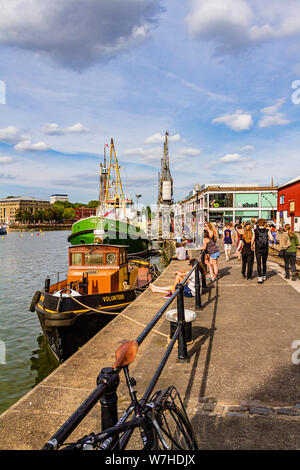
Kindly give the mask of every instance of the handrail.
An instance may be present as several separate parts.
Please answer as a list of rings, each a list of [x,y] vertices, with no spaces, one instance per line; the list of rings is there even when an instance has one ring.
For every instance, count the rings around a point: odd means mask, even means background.
[[[56,432],[47,443],[43,446],[42,450],[54,450],[58,448],[80,423],[97,402],[100,398],[101,406],[101,412],[102,430],[116,425],[118,421],[117,402],[117,396],[116,392],[119,384],[119,375],[120,369],[115,369],[111,367],[107,367],[102,369],[97,379],[97,386],[79,407]],[[178,338],[178,359],[185,362],[189,361],[186,345],[184,308],[184,298],[183,293],[184,285],[195,270],[195,303],[196,309],[201,308],[200,278],[201,274],[199,266],[199,261],[195,261],[193,268],[188,273],[182,282],[176,286],[176,290],[163,306],[144,329],[135,341],[139,345],[143,342],[153,327],[158,321],[171,303],[177,296],[177,327],[172,339],[143,396],[140,401],[141,406],[146,404],[161,374],[174,346]],[[120,442],[121,448],[124,448],[129,440],[134,429],[124,432],[124,434]]]

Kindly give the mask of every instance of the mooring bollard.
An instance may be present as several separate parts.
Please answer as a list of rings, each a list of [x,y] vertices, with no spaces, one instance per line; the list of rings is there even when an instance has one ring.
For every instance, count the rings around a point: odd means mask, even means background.
[[[191,344],[193,343],[192,332],[192,324],[196,319],[196,314],[194,311],[185,309],[184,311],[186,326],[185,324],[186,340],[187,345]],[[173,309],[166,312],[166,318],[170,323],[170,333],[168,338],[168,342],[170,342],[176,330],[177,326],[177,309]]]
[[[178,360],[182,361],[186,361],[190,358],[187,353],[186,338],[185,324],[186,324],[185,320],[184,309],[184,294],[183,296],[184,284],[179,284],[175,287],[179,289],[179,293],[177,297],[177,326],[181,325],[181,329],[178,336]]]

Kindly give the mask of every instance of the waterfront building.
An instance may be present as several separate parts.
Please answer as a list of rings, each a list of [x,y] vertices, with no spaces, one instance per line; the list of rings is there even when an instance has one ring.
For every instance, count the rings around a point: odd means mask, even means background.
[[[95,208],[82,207],[78,208],[74,208],[75,214],[75,219],[76,221],[84,218],[95,216],[96,214],[97,209]]]
[[[69,198],[68,195],[62,194],[53,194],[55,195],[51,195],[50,199],[50,203],[53,204],[58,201],[63,202],[69,202]]]
[[[260,186],[256,184],[225,184],[212,184],[196,185],[194,189],[186,199],[176,204],[174,212],[175,224],[175,232],[179,233],[183,230],[194,239],[198,224],[202,225],[206,221],[217,223],[221,221],[224,225],[226,221],[234,223],[238,223],[253,219],[263,218],[269,221],[276,221],[277,207],[277,187],[273,186]]]
[[[300,232],[300,176],[278,187],[278,202],[277,223],[283,225],[289,223],[294,231]]]
[[[3,223],[12,224],[16,222],[15,217],[18,210],[27,211],[31,214],[38,210],[44,210],[50,207],[50,201],[26,196],[20,196],[18,197],[12,197],[4,199],[0,199],[0,221]]]

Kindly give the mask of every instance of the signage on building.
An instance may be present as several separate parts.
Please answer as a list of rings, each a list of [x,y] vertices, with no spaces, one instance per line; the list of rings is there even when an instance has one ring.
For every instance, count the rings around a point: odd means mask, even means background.
[[[248,203],[244,203],[242,207],[258,207],[258,203],[257,202],[255,203],[250,204]]]
[[[290,212],[295,212],[295,201],[291,201],[290,204]]]

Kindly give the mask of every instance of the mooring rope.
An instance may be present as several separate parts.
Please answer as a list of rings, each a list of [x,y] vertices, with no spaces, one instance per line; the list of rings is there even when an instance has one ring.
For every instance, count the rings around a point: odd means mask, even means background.
[[[109,315],[120,315],[124,318],[144,328],[147,326],[127,316],[121,312],[119,313],[109,312],[87,306],[80,302],[75,298],[69,294],[68,294],[70,298],[76,302],[80,305],[90,310],[94,311],[98,313],[103,313]],[[167,335],[154,329],[151,329],[152,332],[167,338],[170,336],[168,335]]]

